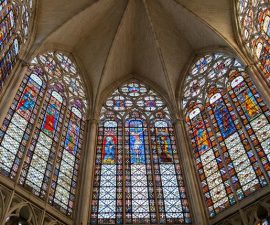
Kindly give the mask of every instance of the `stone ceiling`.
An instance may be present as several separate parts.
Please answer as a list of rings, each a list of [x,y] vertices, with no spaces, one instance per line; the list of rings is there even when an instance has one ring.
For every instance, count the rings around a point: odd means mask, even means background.
[[[39,0],[37,6],[37,11],[35,21],[35,36],[31,50],[32,55],[46,50],[57,49],[72,53],[81,70],[89,91],[93,106],[99,101],[101,97],[112,84],[120,80],[126,79],[132,74],[136,77],[153,83],[161,93],[168,96],[171,101],[175,101],[177,87],[184,77],[184,73],[194,54],[202,49],[217,47],[223,47],[238,50],[233,30],[233,5],[231,0],[111,0]]]

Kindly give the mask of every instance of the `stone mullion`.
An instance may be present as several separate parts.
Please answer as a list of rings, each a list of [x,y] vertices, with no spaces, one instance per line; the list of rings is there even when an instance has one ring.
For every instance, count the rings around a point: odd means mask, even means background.
[[[184,166],[182,166],[184,178],[185,178],[187,189],[189,194],[189,198],[188,199],[190,203],[189,205],[193,213],[193,215],[192,219],[194,224],[203,225],[207,225],[208,221],[205,210],[205,205],[202,197],[201,199],[199,191],[201,188],[196,180],[196,176],[191,176],[196,174],[196,172],[193,166],[192,155],[191,157],[188,141],[188,139],[185,132],[185,126],[183,121],[181,120],[176,120],[174,124],[175,133],[176,139],[176,144],[179,150],[178,153],[180,160]]]
[[[87,129],[89,130],[89,134],[87,138],[87,142],[85,150],[84,159],[82,168],[83,174],[82,173],[81,193],[80,195],[78,207],[79,207],[77,220],[77,224],[80,225],[87,225],[88,223],[89,216],[89,212],[91,212],[91,208],[90,199],[92,195],[92,188],[93,180],[95,169],[94,162],[96,150],[95,149],[96,145],[96,141],[97,125],[98,123],[96,119],[89,119],[87,126],[91,129]]]
[[[10,207],[12,203],[13,198],[14,198],[16,186],[18,185],[18,183],[23,166],[25,158],[26,158],[28,148],[29,148],[31,142],[35,129],[42,107],[44,103],[47,91],[47,86],[44,92],[44,95],[37,113],[33,126],[33,131],[32,129],[31,134],[27,144],[25,148],[25,151],[21,160],[18,171],[17,172],[14,184],[14,188],[10,197],[9,201],[7,205],[7,211],[5,212],[4,219],[7,216],[8,210]],[[9,106],[11,105],[7,104],[8,109],[11,107]],[[27,70],[27,67],[26,68]],[[13,99],[12,100],[13,102]]]
[[[45,204],[45,209],[46,211],[47,207],[49,199],[49,195],[53,178],[53,176],[57,161],[58,157],[58,154],[60,150],[61,146],[61,141],[62,139],[65,126],[65,122],[67,119],[68,109],[69,105],[68,103],[64,112],[64,116],[63,118],[61,127],[59,133],[59,139],[55,151],[55,156],[54,161],[52,165],[51,175],[50,176],[48,184],[48,189],[45,197],[45,201],[46,205]],[[61,114],[62,107],[65,107],[63,103],[61,104],[63,104],[59,112]],[[52,141],[54,141],[55,135],[54,136],[52,139]],[[52,148],[51,146],[50,153],[51,155],[52,149]]]
[[[160,222],[160,217],[158,203],[157,192],[157,188],[155,180],[156,175],[155,174],[155,166],[153,162],[154,161],[153,158],[152,146],[151,137],[151,127],[149,126],[150,122],[149,122],[147,127],[148,139],[148,145],[150,156],[151,161],[152,175],[154,197],[155,201],[156,216],[157,224],[161,223]],[[155,136],[155,141],[157,141],[156,133],[154,132],[153,132]],[[153,130],[154,128],[154,121],[153,123]],[[156,145],[156,152],[157,150],[157,143]],[[158,166],[159,168],[159,165]]]
[[[26,159],[27,153],[32,141],[37,125],[42,110],[45,102],[46,96],[48,92],[49,85],[48,83],[44,91],[44,94],[38,109],[37,108],[37,113],[35,119],[34,118],[33,128],[31,132],[30,133],[29,137],[28,142],[25,147],[25,151],[21,159],[21,162],[18,170],[17,173],[15,180],[15,185],[17,185],[19,181],[21,172],[22,172],[23,167],[25,159]],[[28,120],[27,127],[29,123],[29,121]]]
[[[230,94],[228,92],[227,94],[228,96],[228,100],[230,104],[233,108],[236,116],[239,121],[240,126],[241,124],[242,129],[241,129],[245,135],[246,139],[247,139],[250,146],[260,168],[268,184],[270,182],[269,179],[269,178],[259,157],[257,151],[256,151],[253,143],[250,137],[247,132],[246,127],[243,123],[242,119],[241,118],[235,105],[235,104],[231,98]],[[239,107],[242,109],[239,101]],[[225,102],[225,104],[227,108],[227,104]],[[251,163],[250,165],[253,167],[253,166]],[[263,115],[264,115],[263,111],[262,114]],[[254,134],[256,134],[255,131]],[[263,148],[262,150],[264,151]],[[250,125],[250,122],[249,123]],[[253,128],[252,129],[253,131]],[[256,175],[257,177],[257,174]]]
[[[122,204],[123,210],[122,214],[123,218],[123,224],[126,224],[126,206],[125,208],[126,202],[126,188],[125,182],[126,184],[126,157],[125,140],[125,131],[126,129],[125,125],[125,121],[126,120],[122,119],[122,151],[123,160],[122,165],[123,165],[122,170],[122,177],[123,177],[122,181],[123,195]]]
[[[83,170],[85,162],[86,151],[87,147],[82,147],[82,149],[80,149],[81,154],[80,157],[80,164],[78,170],[78,174],[77,186],[75,196],[76,196],[75,203],[75,204],[72,217],[74,221],[79,221],[80,203],[82,197],[80,193],[83,186],[83,180],[85,179],[82,179],[84,174],[84,170]],[[90,146],[89,145],[88,141],[87,143],[88,137],[87,135],[89,130],[90,130],[88,126],[89,119],[86,119],[84,122],[84,126],[83,141],[83,145],[88,146]]]
[[[27,74],[28,66],[23,66],[21,70],[19,69],[16,71],[18,72],[13,75],[19,75],[16,77],[17,76],[13,76],[14,80],[12,83],[6,82],[0,94],[0,124],[2,125],[5,118],[7,114],[9,109],[13,102],[19,88],[26,74]],[[20,65],[22,65],[22,62],[20,62]]]
[[[230,184],[236,203],[237,205],[239,202],[239,200],[236,193],[237,193],[233,184],[233,182],[231,176],[229,172],[228,166],[220,145],[220,143],[218,140],[217,135],[216,137],[215,127],[212,120],[211,119],[210,115],[207,108],[210,106],[206,107],[205,107],[204,111],[207,116],[208,121],[212,131],[214,132],[214,134],[213,136],[217,144],[216,146],[219,152],[220,156],[222,160],[222,164],[224,165],[224,169],[226,170],[226,173],[228,177],[228,180]],[[221,137],[223,138],[223,141],[226,147],[227,153],[229,149],[227,147],[225,143],[225,138]],[[227,106],[223,97],[222,95],[222,101],[223,101],[226,108],[227,110]],[[240,136],[238,132],[238,130],[237,130],[233,133],[237,133],[239,136],[240,139]],[[237,172],[235,171],[236,173],[237,178],[239,182],[240,183]],[[228,109],[228,113],[229,113],[231,117],[231,115]],[[231,156],[229,154],[229,156],[231,160]],[[212,107],[211,110],[213,110]],[[223,180],[222,181],[224,184]],[[226,194],[228,197],[227,193]],[[233,169],[235,170],[235,168]],[[242,190],[242,187],[241,188]]]

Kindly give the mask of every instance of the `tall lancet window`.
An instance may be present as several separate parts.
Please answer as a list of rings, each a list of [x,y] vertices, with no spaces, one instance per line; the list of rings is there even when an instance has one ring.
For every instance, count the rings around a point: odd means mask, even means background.
[[[0,60],[0,93],[2,89],[6,79],[9,75],[16,62],[19,53],[21,48],[25,45],[29,35],[30,27],[30,23],[32,11],[33,0],[19,0],[15,1],[11,0],[0,0],[0,53],[1,51]]]
[[[39,197],[47,201],[67,215],[71,215],[74,208],[75,197],[78,178],[78,172],[79,166],[85,127],[85,120],[87,105],[83,83],[74,63],[66,56],[59,52],[50,52],[39,55],[33,59],[11,106],[0,130],[0,168],[2,174],[9,177],[13,180],[18,180],[18,183]]]
[[[269,85],[270,83],[270,60],[269,56],[270,52],[270,5],[268,0],[238,0],[237,5],[237,13],[238,25],[242,42],[247,49],[250,54],[258,65],[260,70],[263,72]]]
[[[202,189],[210,217],[213,217],[230,206],[236,204],[246,197],[269,184],[270,170],[270,154],[269,149],[270,137],[269,128],[270,112],[268,107],[265,103],[242,64],[238,60],[233,57],[223,53],[214,53],[212,54],[207,54],[196,61],[191,67],[184,83],[184,89],[182,105],[186,118],[186,125],[191,141],[196,166]]]
[[[132,80],[118,88],[106,101],[101,110],[100,120],[97,139],[95,176],[93,186],[93,191],[91,209],[91,216],[90,220],[91,224],[134,224],[167,223],[179,224],[184,223],[191,223],[191,218],[180,164],[179,153],[169,111],[164,101],[152,90],[148,86],[143,84],[136,80]]]

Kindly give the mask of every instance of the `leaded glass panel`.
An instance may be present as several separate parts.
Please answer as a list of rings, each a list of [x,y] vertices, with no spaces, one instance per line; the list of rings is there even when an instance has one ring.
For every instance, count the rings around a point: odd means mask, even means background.
[[[28,140],[33,128],[38,109],[40,106],[41,100],[45,90],[44,91],[45,86],[44,81],[40,78],[39,74],[34,71],[30,70],[22,82],[11,106],[1,128],[0,144],[1,158],[1,172],[6,176],[8,176],[14,179],[17,173],[21,160],[26,149]]]
[[[24,45],[27,40],[29,35],[30,19],[32,12],[32,0],[20,0],[16,1],[6,0],[0,0],[0,49],[1,53],[0,60],[0,92],[3,87],[5,81],[15,64],[22,45]]]
[[[0,165],[2,174],[14,179],[15,177],[19,177],[19,184],[23,186],[39,197],[47,201],[62,212],[71,217],[75,206],[75,196],[77,191],[81,150],[83,145],[87,106],[87,102],[83,82],[74,63],[67,56],[60,52],[47,52],[34,58],[29,66],[29,70],[22,83],[4,121],[1,129],[0,144],[0,148],[1,160]]]
[[[269,85],[270,67],[269,49],[270,33],[270,6],[268,0],[238,0],[237,5],[237,17],[240,34],[242,41],[244,45],[247,49],[250,54],[258,64],[259,68],[263,73]]]
[[[267,185],[266,175],[269,177],[269,164],[267,143],[269,138],[269,110],[241,63],[233,57],[224,53],[209,53],[197,60],[190,69],[184,84],[185,86],[183,96],[182,106],[186,116],[186,126],[191,139],[195,164],[197,165],[197,170],[201,183],[202,190],[204,194],[210,217],[213,217],[228,207],[237,203],[252,193]],[[217,189],[217,193],[212,191]]]
[[[94,184],[92,197],[90,223],[93,224],[135,224],[168,223],[176,224],[187,223],[191,223],[191,219],[182,172],[178,151],[169,111],[164,101],[152,90],[146,85],[136,80],[131,80],[117,89],[113,93],[105,102],[101,110],[100,121],[97,140]]]

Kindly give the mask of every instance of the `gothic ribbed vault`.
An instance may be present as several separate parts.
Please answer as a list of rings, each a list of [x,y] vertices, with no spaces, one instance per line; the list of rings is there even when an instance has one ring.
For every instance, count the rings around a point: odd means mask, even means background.
[[[119,0],[115,1],[107,0],[96,1],[92,0],[69,1],[65,0],[45,0],[38,5],[36,28],[36,35],[32,49],[29,56],[51,48],[55,48],[72,52],[79,64],[84,70],[85,79],[89,88],[93,106],[98,102],[101,93],[115,81],[122,80],[131,74],[135,74],[143,79],[151,81],[163,89],[173,102],[177,83],[182,81],[179,71],[183,72],[195,51],[213,46],[231,47],[237,50],[233,33],[231,17],[233,11],[229,0],[209,0],[203,4],[198,0]]]

